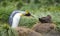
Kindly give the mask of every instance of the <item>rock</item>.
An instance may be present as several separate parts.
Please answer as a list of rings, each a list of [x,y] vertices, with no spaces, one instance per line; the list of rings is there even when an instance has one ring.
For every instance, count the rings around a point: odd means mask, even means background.
[[[38,18],[41,23],[52,23],[52,22],[51,18],[52,19],[51,15],[47,15],[47,16],[39,18]]]

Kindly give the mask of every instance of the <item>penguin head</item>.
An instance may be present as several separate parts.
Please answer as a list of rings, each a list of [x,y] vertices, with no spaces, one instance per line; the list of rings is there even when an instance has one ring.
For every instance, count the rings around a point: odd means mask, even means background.
[[[26,12],[24,16],[31,16],[31,14],[28,10],[24,11]]]
[[[27,9],[24,14],[21,14],[21,16],[33,17],[34,17]]]

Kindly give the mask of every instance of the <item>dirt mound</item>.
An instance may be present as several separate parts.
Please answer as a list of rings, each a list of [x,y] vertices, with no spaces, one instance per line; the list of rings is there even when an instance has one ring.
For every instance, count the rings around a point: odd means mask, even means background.
[[[43,36],[41,34],[32,30],[28,28],[21,27],[17,27],[16,29],[19,34],[19,36]]]
[[[31,28],[37,32],[41,33],[45,33],[50,32],[50,31],[55,29],[56,27],[56,25],[52,23],[40,23],[40,22],[36,24]]]

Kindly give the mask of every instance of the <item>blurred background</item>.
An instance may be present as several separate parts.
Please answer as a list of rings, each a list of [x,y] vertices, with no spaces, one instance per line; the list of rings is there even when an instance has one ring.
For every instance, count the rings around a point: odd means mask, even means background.
[[[3,24],[8,24],[8,19],[9,19],[9,17],[12,11],[16,10],[16,9],[20,9],[22,11],[28,10],[30,12],[37,17],[36,18],[33,18],[33,17],[25,17],[25,16],[21,18],[19,26],[25,26],[31,28],[34,24],[39,21],[37,20],[40,17],[48,15],[48,14],[52,16],[52,21],[57,24],[56,25],[57,25],[58,29],[60,29],[60,0],[0,0],[0,25],[3,25]],[[38,18],[36,19],[36,18]]]

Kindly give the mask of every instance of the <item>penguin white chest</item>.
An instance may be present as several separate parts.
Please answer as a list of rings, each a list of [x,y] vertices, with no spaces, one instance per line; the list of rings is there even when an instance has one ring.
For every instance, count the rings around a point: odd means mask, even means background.
[[[13,16],[12,28],[16,28],[18,26],[21,16],[20,15],[22,14],[18,13],[16,14],[15,14],[14,18]]]

